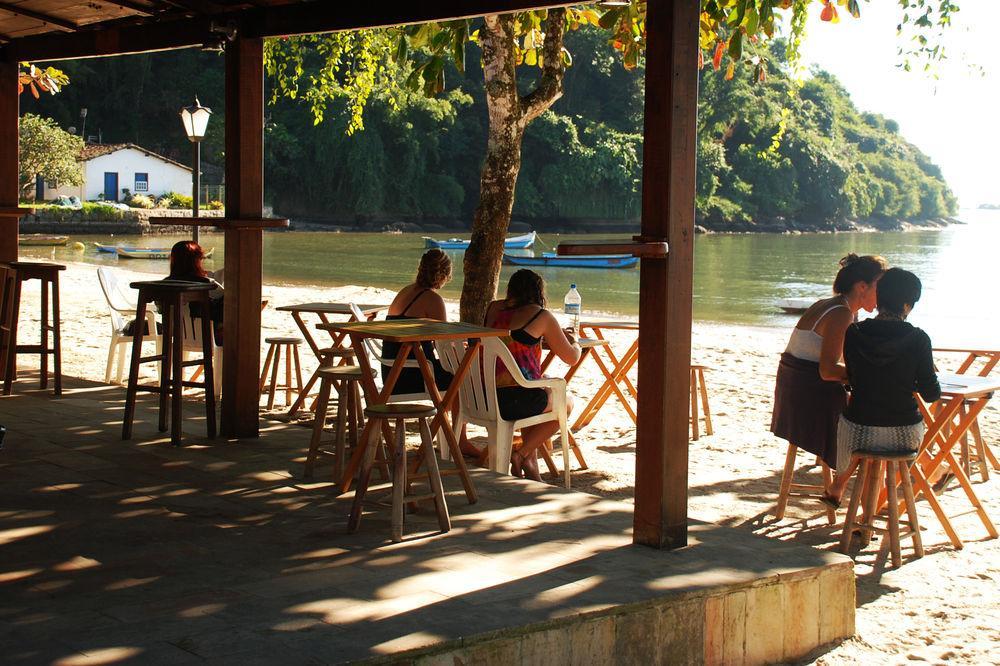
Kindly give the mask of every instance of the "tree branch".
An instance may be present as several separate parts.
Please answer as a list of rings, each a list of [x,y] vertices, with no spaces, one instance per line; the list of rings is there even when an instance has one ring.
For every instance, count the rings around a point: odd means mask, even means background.
[[[540,115],[562,96],[565,67],[562,55],[565,26],[565,8],[548,9],[542,55],[543,59],[543,72],[538,84],[533,91],[521,99],[522,121],[526,125]]]

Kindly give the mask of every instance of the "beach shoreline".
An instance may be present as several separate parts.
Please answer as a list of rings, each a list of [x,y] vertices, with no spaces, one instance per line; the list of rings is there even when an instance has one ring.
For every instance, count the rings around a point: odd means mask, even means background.
[[[698,320],[692,328],[693,363],[704,364],[715,433],[689,444],[690,516],[827,549],[834,549],[840,533],[826,527],[821,507],[794,502],[785,521],[777,524],[770,520],[787,444],[768,433],[776,363],[795,320],[790,318],[788,327],[750,326]],[[956,528],[968,540],[963,551],[951,549],[926,502],[918,502],[927,554],[922,560],[910,560],[910,550],[904,546],[904,566],[896,571],[883,571],[873,548],[858,556],[858,636],[815,657],[818,664],[846,664],[861,661],[951,660],[957,663],[983,663],[996,660],[995,646],[1000,643],[1000,605],[994,593],[1000,577],[1000,540],[984,540],[985,531],[974,515],[956,519]],[[107,307],[92,263],[69,263],[61,276],[63,373],[96,381],[103,380],[110,334]],[[633,423],[613,397],[591,425],[576,435],[590,468],[573,473],[573,488],[630,502],[634,491],[635,440]],[[301,335],[290,316],[276,306],[319,301],[389,303],[392,291],[360,286],[324,287],[267,283],[262,296],[270,302],[262,315],[262,339],[272,335]],[[595,363],[587,360],[569,386],[579,411],[600,386],[602,377]],[[20,330],[23,339],[36,339],[39,324],[37,285],[24,289]],[[989,483],[976,483],[976,490],[993,519],[1000,519],[1000,496],[995,475]],[[1000,410],[992,403],[981,415],[982,437],[994,443],[1000,435]],[[941,498],[947,514],[956,514],[969,509],[960,490],[952,489]],[[818,479],[818,469],[804,455],[799,457],[801,480]],[[610,332],[610,342],[619,353],[635,338],[629,332]],[[123,280],[148,279],[151,274],[117,267]],[[310,372],[316,361],[303,345],[303,369]],[[449,318],[457,318],[458,301],[447,301]],[[584,319],[607,319],[606,313],[586,312]],[[557,363],[549,372],[560,377],[565,368]],[[302,428],[303,447],[308,444],[309,430]],[[482,442],[483,432],[471,431],[473,440]],[[25,357],[24,367],[37,367],[37,362]],[[942,369],[950,368],[951,359],[941,359]]]

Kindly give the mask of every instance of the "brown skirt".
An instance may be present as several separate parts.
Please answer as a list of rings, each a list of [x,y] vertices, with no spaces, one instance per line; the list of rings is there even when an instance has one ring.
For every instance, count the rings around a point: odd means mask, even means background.
[[[802,360],[786,352],[781,357],[777,374],[771,431],[775,435],[802,449],[818,456],[833,469],[837,469],[837,428],[840,417],[847,403],[847,393],[842,383],[821,380],[818,363]]]

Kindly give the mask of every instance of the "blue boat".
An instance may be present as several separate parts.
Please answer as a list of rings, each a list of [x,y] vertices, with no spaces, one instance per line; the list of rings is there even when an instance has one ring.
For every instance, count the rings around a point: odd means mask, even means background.
[[[471,241],[454,238],[442,241],[437,240],[429,237],[424,237],[426,250],[434,248],[445,250],[463,250],[468,249]],[[532,247],[536,239],[536,232],[533,231],[527,234],[509,237],[505,240],[504,249],[528,249]]]
[[[104,253],[117,254],[117,246],[107,245],[100,244],[95,242],[94,244],[96,248],[99,253]]]
[[[535,267],[556,267],[579,268],[612,269],[625,269],[634,267],[638,264],[639,258],[629,255],[593,255],[561,256],[547,251],[540,256],[518,256],[505,253],[503,257],[503,263],[507,265]]]

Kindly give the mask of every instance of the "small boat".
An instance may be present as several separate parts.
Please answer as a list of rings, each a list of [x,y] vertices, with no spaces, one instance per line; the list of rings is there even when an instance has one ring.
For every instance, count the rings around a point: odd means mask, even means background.
[[[171,248],[147,248],[119,246],[116,248],[117,256],[132,259],[148,259],[165,260],[170,258]],[[210,248],[204,251],[204,258],[210,258],[214,252],[214,248]]]
[[[447,240],[441,241],[428,237],[423,237],[425,241],[425,248],[428,249],[436,248],[446,250],[464,250],[468,248],[471,241],[453,238]],[[537,237],[537,233],[533,231],[527,234],[509,237],[505,240],[504,249],[528,249],[532,247]]]
[[[560,256],[554,253],[547,252],[539,256],[518,256],[505,253],[503,257],[503,264],[518,266],[553,267],[587,268],[606,269],[625,269],[635,267],[638,263],[638,257],[627,255],[612,254],[606,255],[592,255]]]
[[[65,246],[69,240],[69,236],[36,234],[24,234],[19,236],[19,245],[26,246]]]
[[[775,304],[787,314],[800,314],[805,312],[817,299],[799,298],[789,298],[787,299],[779,299]]]
[[[99,253],[105,253],[116,254],[118,249],[117,246],[109,245],[105,245],[95,242],[94,244],[96,248]]]

